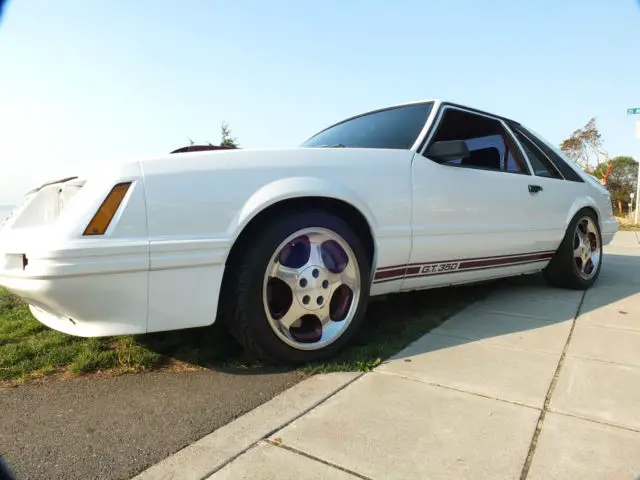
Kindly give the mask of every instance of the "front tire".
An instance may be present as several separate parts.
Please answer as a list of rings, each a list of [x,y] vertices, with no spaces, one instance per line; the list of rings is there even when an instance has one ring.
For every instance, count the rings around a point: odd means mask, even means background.
[[[596,215],[589,209],[583,209],[577,213],[570,223],[563,240],[549,264],[543,271],[545,278],[550,285],[561,288],[585,290],[591,287],[599,276],[602,264],[602,239],[599,225]]]
[[[321,210],[288,214],[282,218],[274,218],[253,240],[242,254],[234,272],[235,296],[220,301],[229,302],[228,323],[231,333],[247,349],[261,358],[281,363],[296,364],[320,360],[332,356],[348,342],[362,322],[369,296],[370,278],[370,265],[360,240],[344,220],[337,216]]]

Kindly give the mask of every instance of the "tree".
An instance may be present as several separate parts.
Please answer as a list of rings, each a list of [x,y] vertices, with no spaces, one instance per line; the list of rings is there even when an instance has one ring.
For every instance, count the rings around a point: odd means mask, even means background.
[[[630,201],[630,193],[635,193],[636,189],[638,168],[638,162],[629,156],[617,156],[610,160],[609,165],[601,164],[595,168],[594,173],[596,177],[603,175],[608,168],[610,171],[606,185],[607,190],[610,192],[613,202],[619,214],[624,213],[624,208]]]
[[[231,130],[229,127],[228,123],[223,121],[221,125],[221,139],[220,146],[236,148],[239,146],[237,142],[237,138],[231,136]]]
[[[221,125],[221,137],[220,146],[230,148],[238,148],[239,146],[238,142],[236,137],[232,137],[230,128],[227,122],[223,121]],[[193,146],[197,144],[188,136],[188,146]],[[207,145],[212,146],[216,146],[207,140]]]
[[[576,163],[589,173],[599,172],[600,176],[596,175],[601,181],[605,185],[612,169],[604,166],[604,170],[599,166],[604,165],[609,166],[610,164],[608,153],[604,150],[602,136],[597,127],[595,117],[589,120],[585,126],[576,130],[566,139],[561,143],[560,148],[566,156]]]

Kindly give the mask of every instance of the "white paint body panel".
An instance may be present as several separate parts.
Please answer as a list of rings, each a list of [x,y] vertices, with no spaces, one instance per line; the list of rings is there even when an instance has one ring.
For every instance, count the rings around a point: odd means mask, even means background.
[[[327,197],[348,203],[361,213],[370,227],[375,246],[373,272],[386,272],[412,264],[437,263],[427,269],[438,269],[438,262],[553,251],[558,247],[569,221],[578,209],[588,205],[599,213],[604,242],[608,243],[618,227],[608,197],[592,182],[577,183],[529,176],[442,166],[416,152],[436,115],[437,103],[413,148],[406,150],[331,148],[299,148],[284,150],[235,150],[186,153],[116,165],[87,178],[78,192],[59,209],[36,207],[36,201],[50,206],[51,187],[34,193],[0,231],[0,285],[27,299],[39,321],[64,332],[85,337],[152,332],[209,325],[215,321],[226,258],[240,233],[255,216],[280,201],[303,197]],[[372,273],[372,295],[461,283],[539,271],[549,260],[549,258],[511,266],[508,259],[496,268],[446,272],[437,275],[400,277],[376,282]],[[82,232],[111,188],[118,182],[134,182],[104,237],[82,237]],[[541,194],[530,194],[526,187],[533,181],[544,186]]]
[[[413,167],[413,246],[411,262],[522,253],[555,249],[558,239],[564,235],[564,214],[546,213],[550,197],[543,194],[529,194],[528,185],[533,182],[530,176],[500,172],[445,166],[416,155]],[[566,212],[571,204],[566,195],[558,195],[550,200],[561,201],[558,210]]]

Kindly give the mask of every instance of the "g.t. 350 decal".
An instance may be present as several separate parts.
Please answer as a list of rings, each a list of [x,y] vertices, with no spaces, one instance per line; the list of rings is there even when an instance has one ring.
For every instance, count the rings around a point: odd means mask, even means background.
[[[449,262],[447,263],[441,263],[435,264],[425,265],[421,268],[420,273],[423,274],[454,271],[459,269],[460,262]]]
[[[554,254],[554,251],[541,251],[535,252],[465,259],[461,259],[454,261],[450,261],[431,263],[417,263],[411,264],[381,267],[377,269],[375,274],[374,283],[378,283],[399,280],[406,278],[414,278],[435,275],[447,275],[467,271],[472,271],[493,268],[510,267],[527,264],[543,262],[548,262]]]

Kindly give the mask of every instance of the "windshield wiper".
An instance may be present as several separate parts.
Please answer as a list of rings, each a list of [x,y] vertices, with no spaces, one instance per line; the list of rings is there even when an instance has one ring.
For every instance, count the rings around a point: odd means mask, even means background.
[[[342,144],[334,144],[332,145],[320,145],[316,147],[318,148],[347,148],[346,145]]]

